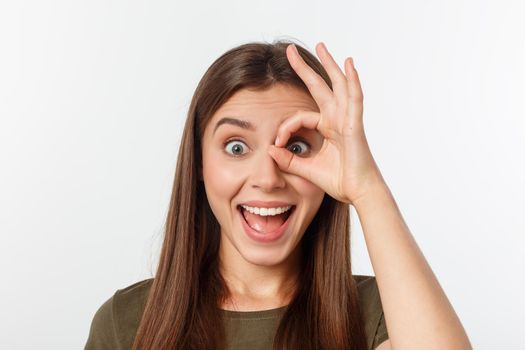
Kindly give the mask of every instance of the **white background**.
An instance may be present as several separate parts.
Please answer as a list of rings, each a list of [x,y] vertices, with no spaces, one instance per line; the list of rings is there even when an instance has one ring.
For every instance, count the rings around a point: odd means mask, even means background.
[[[365,99],[364,118],[367,137],[374,156],[412,232],[463,323],[475,349],[524,348],[520,333],[524,330],[525,180],[524,172],[525,128],[524,82],[525,78],[525,7],[521,1],[287,1],[223,1],[219,2],[131,1],[3,1],[0,6],[0,260],[2,275],[0,291],[0,349],[83,349],[95,310],[117,290],[153,275],[171,190],[181,133],[192,93],[207,67],[226,50],[247,42],[291,38],[314,52],[315,43],[323,40],[341,66],[346,56],[352,56],[361,79]],[[355,274],[373,274],[357,216],[353,210],[353,265]]]

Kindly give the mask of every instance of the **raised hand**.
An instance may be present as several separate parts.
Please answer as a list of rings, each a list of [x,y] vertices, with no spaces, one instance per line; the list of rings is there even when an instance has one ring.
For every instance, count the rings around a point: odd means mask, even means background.
[[[363,95],[358,75],[350,56],[344,62],[345,76],[323,43],[317,43],[316,51],[332,82],[333,92],[326,83],[302,58],[293,44],[287,47],[287,57],[292,67],[305,84],[319,107],[320,112],[300,111],[284,121],[279,127],[275,146],[269,146],[268,151],[282,170],[302,177],[317,185],[336,200],[347,203],[353,203],[379,186],[386,186],[382,176],[370,151],[364,131],[363,118]],[[324,138],[323,144],[319,152],[310,157],[301,157],[289,151],[284,147],[291,135],[302,127],[317,130]]]

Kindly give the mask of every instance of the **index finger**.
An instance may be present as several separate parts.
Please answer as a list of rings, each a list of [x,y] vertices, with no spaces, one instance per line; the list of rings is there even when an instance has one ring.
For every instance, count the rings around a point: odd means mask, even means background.
[[[278,129],[277,136],[275,142],[275,146],[279,147],[284,146],[290,137],[292,133],[293,133],[304,127],[305,128],[314,130],[318,130],[318,126],[320,119],[320,115],[318,112],[299,110],[292,116],[282,122]]]

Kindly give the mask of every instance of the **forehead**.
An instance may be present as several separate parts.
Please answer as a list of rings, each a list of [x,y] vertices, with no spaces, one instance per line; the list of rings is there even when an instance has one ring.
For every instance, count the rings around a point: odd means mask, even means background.
[[[282,119],[293,114],[300,109],[302,110],[319,111],[317,104],[308,93],[298,88],[277,84],[269,89],[262,91],[257,91],[249,89],[242,89],[238,91],[227,100],[216,112],[212,118],[210,124],[215,123],[220,117],[229,116],[243,117],[243,119],[251,119],[253,123],[257,123],[261,118],[266,119],[270,118],[275,119]]]

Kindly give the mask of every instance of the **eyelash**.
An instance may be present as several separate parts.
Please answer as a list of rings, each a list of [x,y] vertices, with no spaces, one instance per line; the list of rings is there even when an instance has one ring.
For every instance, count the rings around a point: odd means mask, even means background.
[[[294,137],[290,139],[295,143],[297,141],[301,142],[307,145],[308,149],[308,151],[304,154],[308,154],[311,149],[311,146],[307,141],[300,137]],[[245,144],[245,142],[239,139],[233,138],[225,141],[223,145],[223,150],[230,143],[236,141]],[[224,151],[225,153],[230,156],[237,158],[241,158],[245,156],[247,154],[237,155],[229,153],[225,150]]]

